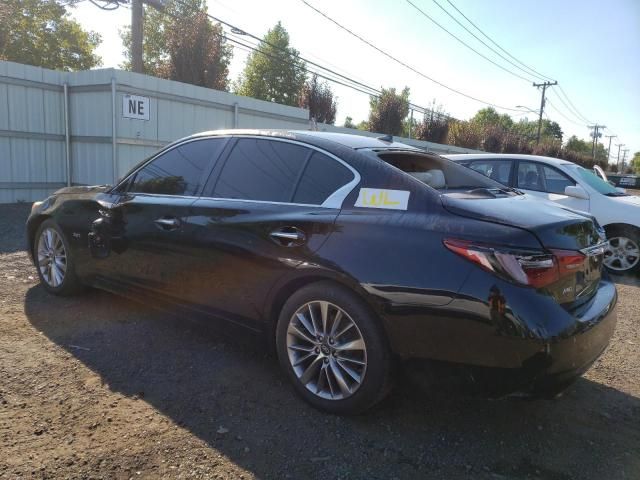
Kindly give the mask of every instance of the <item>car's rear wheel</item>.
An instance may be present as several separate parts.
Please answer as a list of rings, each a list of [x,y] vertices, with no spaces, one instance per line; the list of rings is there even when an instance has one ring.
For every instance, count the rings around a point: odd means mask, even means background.
[[[608,245],[605,250],[604,261],[605,266],[611,271],[615,273],[629,273],[638,271],[640,268],[640,234],[632,228],[626,227],[617,227],[607,230]]]
[[[35,262],[40,280],[45,289],[51,293],[58,295],[71,295],[80,291],[82,286],[75,273],[74,265],[68,242],[59,226],[53,220],[47,219],[40,225],[35,235],[33,249]]]
[[[330,282],[320,282],[301,288],[286,302],[281,312],[276,331],[276,343],[279,361],[299,394],[314,407],[331,413],[348,414],[360,413],[370,408],[383,399],[390,389],[391,356],[383,331],[374,315],[361,299],[345,288]]]

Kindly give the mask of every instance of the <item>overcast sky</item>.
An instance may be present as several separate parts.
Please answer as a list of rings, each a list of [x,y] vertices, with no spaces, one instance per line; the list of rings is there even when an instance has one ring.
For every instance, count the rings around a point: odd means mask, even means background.
[[[436,2],[464,23],[464,19],[453,8],[452,3],[490,37],[514,57],[543,75],[556,78],[579,113],[573,112],[556,87],[549,89],[546,114],[561,125],[566,137],[574,134],[588,140],[589,132],[582,116],[591,122],[607,125],[606,135],[618,135],[613,141],[612,160],[617,154],[616,143],[624,143],[630,150],[627,159],[640,149],[640,2],[636,0],[614,0],[607,2],[592,0],[539,0],[535,1],[491,0],[410,0],[413,4],[479,52],[527,79],[521,79],[497,67],[470,50],[422,15],[406,0],[308,0],[311,4],[382,49],[435,80],[484,101],[511,108],[521,105],[534,109],[539,109],[540,92],[530,84],[536,79],[502,60],[466,32],[439,7]],[[377,52],[316,13],[299,0],[208,0],[209,13],[260,37],[279,20],[290,33],[291,43],[305,57],[375,87],[411,87],[411,102],[427,107],[434,101],[455,118],[468,118],[484,105],[439,86]],[[98,50],[105,67],[116,67],[123,62],[123,48],[117,31],[130,22],[130,10],[124,6],[113,12],[105,12],[85,1],[71,11],[85,28],[101,33],[104,42]],[[367,118],[369,96],[338,85],[331,85],[338,98],[338,125],[349,115],[357,122]],[[235,80],[243,68],[247,53],[235,48],[230,77]],[[525,117],[535,119],[536,115],[503,110],[516,120]],[[466,24],[477,35],[491,45],[478,31]]]

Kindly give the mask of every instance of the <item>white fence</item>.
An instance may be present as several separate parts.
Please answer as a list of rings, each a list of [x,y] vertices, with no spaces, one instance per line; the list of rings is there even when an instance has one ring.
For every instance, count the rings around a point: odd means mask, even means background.
[[[49,70],[0,60],[0,203],[38,200],[66,185],[112,183],[137,163],[171,141],[200,131],[227,128],[264,128],[309,129],[308,111],[186,84],[113,69],[105,69],[68,73]],[[463,148],[399,138],[397,140],[436,152],[472,152]],[[329,125],[319,124],[317,129],[374,136],[378,134]]]

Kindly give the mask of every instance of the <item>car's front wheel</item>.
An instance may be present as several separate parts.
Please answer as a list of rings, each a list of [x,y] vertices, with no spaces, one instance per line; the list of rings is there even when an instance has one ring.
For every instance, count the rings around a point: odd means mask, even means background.
[[[39,227],[34,238],[33,253],[40,281],[48,292],[58,295],[71,295],[80,291],[82,286],[75,273],[74,265],[68,242],[59,226],[52,219],[46,219]]]
[[[369,409],[384,398],[390,389],[391,355],[381,326],[365,303],[358,297],[347,289],[331,282],[319,282],[302,288],[287,301],[281,312],[276,331],[276,343],[279,361],[299,394],[314,407],[331,413],[346,414],[357,414]]]
[[[615,227],[607,230],[608,245],[605,250],[604,261],[605,266],[611,271],[615,273],[630,273],[640,270],[640,233],[634,228],[621,226],[623,227]]]

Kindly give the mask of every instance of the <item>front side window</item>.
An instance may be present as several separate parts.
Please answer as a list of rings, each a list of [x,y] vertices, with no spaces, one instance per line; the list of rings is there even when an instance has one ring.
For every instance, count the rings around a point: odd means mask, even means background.
[[[604,195],[611,196],[626,196],[626,194],[620,191],[614,186],[603,180],[592,172],[578,165],[572,164],[568,167],[580,176],[580,178],[596,191]]]
[[[545,181],[545,191],[551,193],[560,194],[564,194],[566,186],[574,186],[576,183],[567,176],[556,169],[552,167],[547,166],[543,166],[543,170]]]
[[[212,196],[218,198],[224,198],[282,202],[290,202],[297,182],[307,159],[311,152],[308,148],[286,142],[260,139],[243,138],[239,139],[229,156],[215,184]]]
[[[211,138],[187,142],[171,149],[161,154],[138,171],[130,185],[128,191],[132,193],[142,193],[172,195],[181,195],[192,196],[197,194],[206,179],[204,177],[209,170],[210,162],[219,155],[226,142],[227,138]]]

